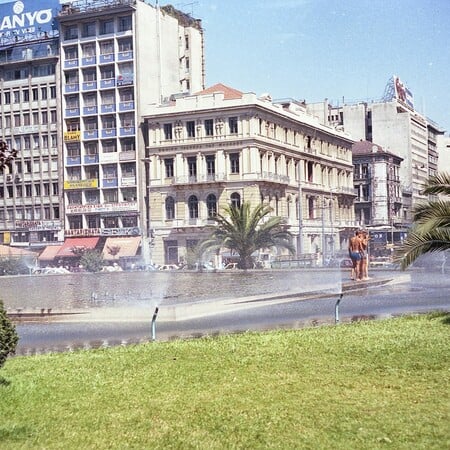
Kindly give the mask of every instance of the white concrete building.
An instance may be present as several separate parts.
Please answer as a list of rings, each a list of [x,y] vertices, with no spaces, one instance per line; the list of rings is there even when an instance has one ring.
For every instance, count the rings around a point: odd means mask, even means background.
[[[412,217],[412,208],[416,202],[425,199],[421,192],[425,181],[437,171],[437,161],[436,138],[444,132],[438,125],[415,110],[411,92],[403,84],[398,77],[393,77],[387,86],[385,98],[381,101],[363,102],[338,106],[329,105],[327,101],[307,106],[309,110],[313,113],[324,123],[343,129],[350,134],[355,141],[366,140],[378,145],[403,159],[399,172],[400,181],[402,189],[403,201],[403,225],[410,225]]]
[[[444,172],[450,173],[450,136],[446,135],[440,135],[437,137],[438,161],[438,171],[441,172],[446,171]]]
[[[10,168],[0,171],[0,243],[16,246],[40,247],[63,240],[63,230],[61,200],[61,176],[59,132],[60,128],[59,89],[59,67],[58,30],[53,21],[59,7],[59,0],[44,0],[37,2],[9,2],[0,4],[0,20],[2,27],[0,38],[0,139],[8,144],[9,149],[16,149],[18,154]]]
[[[77,0],[63,6],[58,18],[61,30],[61,63],[64,172],[65,237],[94,236],[147,236],[146,226],[139,213],[146,209],[145,197],[146,187],[142,159],[145,155],[140,126],[142,113],[149,104],[167,101],[172,95],[183,94],[202,89],[204,81],[203,32],[199,21],[171,7],[155,7],[140,0],[100,0],[92,1]]]
[[[296,240],[298,255],[323,253],[330,256],[346,246],[347,233],[339,231],[355,227],[353,203],[354,197],[351,146],[353,142],[348,135],[324,125],[307,113],[305,105],[292,100],[272,101],[269,96],[257,98],[254,93],[244,93],[220,84],[193,95],[177,99],[173,102],[148,108],[144,115],[148,138],[147,151],[149,212],[148,221],[154,238],[152,259],[159,264],[177,263],[185,258],[187,252],[210,232],[205,227],[213,223],[209,219],[224,205],[249,201],[254,205],[264,202],[272,206],[274,215],[282,216]]]

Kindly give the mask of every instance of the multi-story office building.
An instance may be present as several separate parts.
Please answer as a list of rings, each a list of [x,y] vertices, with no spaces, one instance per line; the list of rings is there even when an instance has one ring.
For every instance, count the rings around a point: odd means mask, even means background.
[[[324,123],[345,129],[356,141],[363,140],[368,140],[403,159],[399,172],[402,189],[403,201],[403,216],[402,221],[404,225],[410,224],[412,219],[412,207],[419,201],[424,199],[422,193],[423,185],[427,178],[436,172],[437,166],[436,138],[444,132],[439,126],[415,110],[412,94],[399,78],[394,76],[387,85],[385,95],[382,101],[376,101],[369,103],[364,102],[339,106],[331,106],[327,102],[311,105],[309,109],[321,119]]]
[[[206,226],[213,223],[210,219],[224,204],[239,204],[245,200],[254,205],[264,202],[272,206],[274,214],[284,218],[287,226],[297,240],[297,254],[323,254],[328,257],[346,245],[347,234],[339,231],[354,227],[354,194],[351,146],[353,142],[346,133],[324,125],[307,113],[305,104],[290,100],[273,101],[267,96],[259,98],[253,93],[244,93],[219,84],[194,95],[178,98],[173,102],[149,108],[144,117],[148,132],[147,153],[149,212],[148,221],[153,237],[153,260],[159,263],[177,263],[185,257],[189,248],[193,247],[211,231]]]
[[[445,172],[450,173],[450,135],[438,135],[437,138],[438,160],[438,172]]]
[[[14,2],[0,4],[0,18],[2,26],[0,37],[0,98],[1,138],[10,148],[18,151],[18,155],[10,167],[0,172],[0,243],[23,246],[40,246],[63,239],[60,182],[61,168],[59,162],[58,134],[60,117],[58,102],[59,89],[58,40],[58,31],[53,19],[59,7],[59,0],[43,0],[38,2]]]
[[[146,184],[141,159],[145,156],[140,125],[142,110],[148,104],[162,101],[173,95],[202,89],[204,81],[203,64],[203,34],[200,22],[170,7],[154,7],[140,0],[98,0],[93,2],[79,0],[63,6],[59,15],[60,37],[62,100],[63,162],[65,217],[65,237],[147,235],[139,213],[146,208],[145,200]]]
[[[402,199],[399,172],[402,159],[394,154],[386,151],[380,146],[369,141],[359,141],[354,144],[352,148],[354,172],[353,176],[355,189],[357,196],[355,200],[355,214],[357,223],[362,227],[373,226],[392,226],[402,221]]]

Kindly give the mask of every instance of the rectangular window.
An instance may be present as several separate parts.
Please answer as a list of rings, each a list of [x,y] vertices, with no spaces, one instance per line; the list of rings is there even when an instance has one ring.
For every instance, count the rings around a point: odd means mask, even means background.
[[[103,141],[102,145],[103,151],[103,153],[112,153],[117,151],[116,142],[117,141],[111,140],[106,140],[108,141]]]
[[[239,153],[231,153],[230,156],[230,169],[232,174],[237,174],[240,172],[239,161]]]
[[[173,158],[166,158],[164,159],[165,169],[165,176],[168,178],[172,178],[174,175],[174,162]]]
[[[229,130],[230,134],[237,134],[238,132],[238,121],[237,117],[230,117],[228,121],[229,123]]]
[[[29,91],[30,90],[26,89],[24,90],[23,91],[23,101],[25,102],[29,102]]]
[[[9,93],[8,91],[4,93],[4,104],[6,104],[7,105],[11,103],[11,96],[10,91]]]
[[[213,155],[206,155],[206,159],[207,173],[209,175],[214,175],[215,173],[215,156]]]
[[[196,177],[197,173],[197,158],[195,157],[189,157],[187,158],[188,164],[188,172],[190,177]]]
[[[85,143],[85,149],[86,155],[93,156],[98,154],[98,146],[96,142],[87,142],[89,143]]]
[[[83,78],[84,82],[89,82],[96,81],[96,71],[94,70],[87,70],[83,71]]]
[[[78,51],[77,47],[73,46],[69,47],[66,47],[65,50],[65,56],[66,60],[74,60],[78,58]]]
[[[95,45],[93,44],[87,44],[82,46],[82,51],[83,57],[91,57],[95,56]]]
[[[47,87],[42,87],[41,90],[41,98],[42,100],[46,100],[47,98]]]
[[[119,32],[123,32],[128,31],[132,29],[132,19],[131,15],[129,16],[119,17],[118,22],[118,30]]]
[[[101,79],[104,80],[109,79],[113,79],[115,75],[114,72],[114,67],[112,66],[108,66],[106,67],[102,67],[101,70]]]
[[[104,41],[100,43],[100,54],[105,55],[111,54],[114,52],[114,48],[113,41]]]
[[[206,136],[213,136],[214,134],[214,130],[213,119],[206,119],[204,122]]]
[[[187,123],[186,121],[187,135],[190,139],[191,138],[195,137],[195,121],[188,121]]]
[[[169,124],[164,124],[164,134],[165,140],[172,140],[173,138],[172,125],[171,123]]]
[[[109,34],[114,33],[114,20],[112,19],[107,19],[109,20],[101,21],[100,24],[100,34]]]
[[[16,103],[20,103],[20,91],[13,91],[13,102]]]
[[[134,93],[132,89],[122,89],[124,90],[120,90],[120,101],[123,102],[134,101]]]
[[[76,25],[72,25],[74,26],[69,26],[65,29],[64,36],[65,40],[74,39],[78,38],[78,26]]]
[[[38,99],[38,88],[32,88],[32,100],[34,101],[38,101],[39,97]]]
[[[131,39],[123,39],[118,41],[118,48],[119,52],[124,52],[131,51],[133,48]]]
[[[94,22],[91,22],[83,24],[82,33],[82,37],[88,37],[95,36],[96,32],[96,23]]]

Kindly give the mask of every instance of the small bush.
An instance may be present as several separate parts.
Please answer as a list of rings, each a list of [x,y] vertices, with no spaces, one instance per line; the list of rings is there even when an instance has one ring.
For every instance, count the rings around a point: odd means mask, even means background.
[[[0,300],[0,368],[2,367],[6,359],[10,354],[14,354],[15,350],[18,340],[18,336],[16,332],[15,327],[9,319],[6,314],[6,310],[4,308],[3,301]]]

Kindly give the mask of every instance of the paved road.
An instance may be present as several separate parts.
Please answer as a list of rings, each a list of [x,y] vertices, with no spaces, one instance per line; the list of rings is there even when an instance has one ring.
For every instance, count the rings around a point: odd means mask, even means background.
[[[339,293],[331,293],[322,298],[298,299],[288,298],[278,302],[258,302],[259,306],[255,308],[255,302],[247,302],[247,306],[237,299],[235,308],[225,308],[212,304],[202,307],[201,311],[193,314],[189,306],[186,310],[186,317],[183,321],[183,313],[178,314],[178,319],[172,321],[162,305],[156,323],[156,339],[161,340],[219,334],[239,331],[267,329],[282,327],[298,327],[335,322],[335,305],[339,297]],[[446,274],[417,272],[406,278],[398,277],[391,283],[378,285],[376,275],[373,281],[367,285],[358,286],[359,290],[345,292],[339,305],[339,317],[341,322],[371,318],[388,317],[408,313],[418,313],[437,310],[450,312],[450,277]],[[151,339],[151,324],[152,310],[131,319],[97,320],[82,318],[76,318],[71,321],[18,324],[17,328],[20,338],[17,354],[31,354],[82,348],[87,348],[144,342]]]

